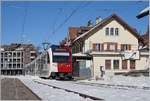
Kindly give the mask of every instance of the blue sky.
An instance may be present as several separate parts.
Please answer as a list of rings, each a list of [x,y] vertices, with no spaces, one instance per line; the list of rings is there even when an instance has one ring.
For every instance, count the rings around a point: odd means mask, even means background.
[[[51,43],[53,44],[57,44],[67,35],[69,26],[70,27],[78,26],[82,26],[86,25],[88,20],[92,20],[95,24],[95,20],[97,16],[101,16],[103,18],[110,16],[113,13],[115,13],[131,26],[136,28],[138,31],[142,33],[142,34],[146,32],[148,23],[148,17],[143,18],[141,19],[137,19],[136,16],[143,9],[148,6],[148,2],[144,1],[145,2],[131,1],[109,1],[105,2],[101,1],[88,2],[74,1],[59,2],[49,1],[32,1],[28,2],[18,1],[4,1],[0,4],[2,4],[1,9],[2,9],[1,13],[2,17],[2,44],[19,43],[21,42],[26,43],[31,43],[37,46],[42,45],[40,44],[46,40]],[[59,28],[59,27],[70,15],[73,11],[73,9],[77,11],[72,15],[68,21]]]

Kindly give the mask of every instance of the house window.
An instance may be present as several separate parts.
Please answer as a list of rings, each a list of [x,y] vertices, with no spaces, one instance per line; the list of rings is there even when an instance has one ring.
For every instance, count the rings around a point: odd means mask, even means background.
[[[109,49],[111,50],[115,50],[115,44],[110,44],[109,48],[110,47]]]
[[[127,60],[122,60],[122,69],[127,69]]]
[[[14,51],[13,56],[14,57],[16,57],[16,53]]]
[[[100,51],[101,49],[101,44],[99,43],[94,43],[93,46],[93,50],[96,51]]]
[[[119,60],[115,60],[114,59],[113,64],[114,69],[119,69]]]
[[[111,28],[110,31],[110,35],[112,35],[113,37],[114,33],[114,28]]]
[[[107,50],[110,51],[116,51],[117,49],[117,43],[107,43]]]
[[[109,34],[109,28],[106,28],[105,31],[105,35],[108,36]]]
[[[130,60],[130,69],[135,69],[135,60]]]
[[[1,68],[3,68],[3,64],[1,64]]]
[[[105,60],[105,69],[107,70],[111,69],[111,60]]]
[[[17,57],[20,57],[21,55],[19,51],[17,54]]]
[[[131,45],[127,44],[122,44],[121,47],[122,52],[123,51],[127,50],[131,50]]]
[[[117,28],[115,28],[115,35],[118,36],[119,34],[119,29]]]

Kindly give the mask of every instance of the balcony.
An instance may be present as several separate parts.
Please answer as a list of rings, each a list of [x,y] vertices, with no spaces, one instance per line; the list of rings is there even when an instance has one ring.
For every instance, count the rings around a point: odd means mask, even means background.
[[[90,49],[85,52],[83,53],[96,54],[121,54],[123,51],[119,49],[117,50],[96,50]]]

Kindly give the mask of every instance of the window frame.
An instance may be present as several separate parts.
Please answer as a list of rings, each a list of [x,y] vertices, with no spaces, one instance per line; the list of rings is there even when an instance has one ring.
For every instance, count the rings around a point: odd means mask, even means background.
[[[105,35],[108,36],[109,36],[110,32],[109,34],[109,27],[105,28]]]
[[[117,51],[118,49],[118,43],[113,43],[107,42],[107,51]],[[109,46],[113,45],[114,47],[114,49],[110,49],[112,48]]]
[[[121,49],[122,51],[131,50],[131,44],[121,44]]]
[[[110,28],[110,36],[114,36],[114,28],[112,28],[114,27]]]
[[[122,68],[123,70],[127,70],[128,68],[128,61],[126,60],[122,60]],[[124,66],[124,64],[125,64],[125,65]]]
[[[118,70],[120,65],[120,61],[116,59],[117,60],[113,60],[113,69]],[[114,62],[118,62],[117,66],[116,67],[116,63]]]
[[[111,70],[111,60],[110,59],[106,59],[105,62],[105,69],[107,70]]]
[[[119,28],[115,28],[115,36],[119,36]]]
[[[135,69],[136,65],[136,61],[134,60],[130,60],[130,69]],[[135,64],[132,64],[133,63]]]
[[[101,51],[102,49],[102,44],[100,43],[93,43],[93,51]]]

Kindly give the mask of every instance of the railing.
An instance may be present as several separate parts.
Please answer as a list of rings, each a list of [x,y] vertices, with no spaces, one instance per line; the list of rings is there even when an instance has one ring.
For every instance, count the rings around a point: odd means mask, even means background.
[[[84,53],[99,52],[124,52],[125,50],[118,49],[116,50],[100,50],[90,49],[85,52]]]

